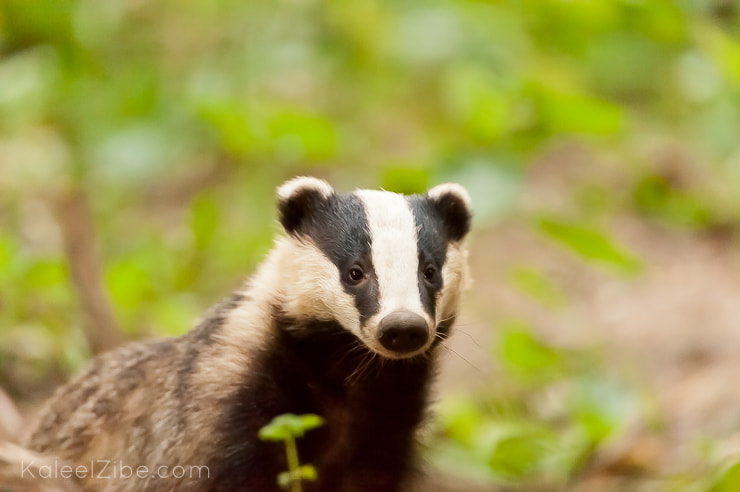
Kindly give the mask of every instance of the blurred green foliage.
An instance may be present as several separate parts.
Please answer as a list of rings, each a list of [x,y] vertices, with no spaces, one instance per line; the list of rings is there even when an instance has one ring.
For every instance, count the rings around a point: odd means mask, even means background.
[[[272,191],[279,182],[298,173],[329,177],[339,188],[378,187],[411,194],[443,180],[461,181],[472,193],[479,228],[506,216],[525,220],[536,232],[586,262],[618,274],[640,275],[642,261],[610,235],[610,218],[618,211],[628,211],[667,227],[721,231],[739,222],[735,198],[740,192],[740,8],[736,2],[719,0],[376,1],[321,2],[313,0],[246,1],[6,0],[0,3],[0,384],[29,399],[76,369],[90,356],[84,330],[86,319],[76,292],[58,218],[58,198],[75,189],[86,196],[101,258],[103,283],[121,330],[132,337],[182,334],[207,306],[241,281],[268,251],[275,232]],[[443,402],[435,455],[441,466],[508,483],[543,478],[568,481],[602,442],[618,434],[641,405],[640,396],[606,374],[594,356],[547,347],[521,322],[496,328],[501,340],[491,355],[503,370],[503,382],[492,395]],[[577,148],[589,155],[585,162],[565,155],[550,179],[566,181],[567,197],[554,208],[525,195],[532,166],[560,148]],[[509,280],[517,289],[555,309],[568,303],[567,295],[543,273],[526,264],[511,268]],[[561,409],[548,417],[537,413],[535,397],[560,387]],[[738,482],[737,466],[720,470],[707,487],[734,491]],[[653,148],[666,142],[673,154],[657,156]]]
[[[610,266],[617,270],[625,272],[633,272],[639,270],[640,265],[639,260],[635,258],[622,247],[616,244],[603,232],[578,224],[572,224],[546,219],[542,219],[539,224],[539,228],[545,235],[568,248],[588,261]]]
[[[512,484],[534,484],[546,478],[551,487],[563,487],[585,466],[594,450],[605,441],[619,439],[640,414],[645,411],[642,394],[610,375],[594,353],[560,349],[548,346],[534,336],[530,328],[522,322],[514,321],[499,327],[496,358],[504,371],[493,382],[490,394],[454,397],[443,401],[440,406],[437,432],[444,437],[430,452],[431,460],[442,468],[463,466],[466,473],[479,479]]]

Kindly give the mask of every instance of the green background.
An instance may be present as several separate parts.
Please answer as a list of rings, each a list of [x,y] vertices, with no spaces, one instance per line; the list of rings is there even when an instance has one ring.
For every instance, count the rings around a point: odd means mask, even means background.
[[[182,334],[205,309],[238,285],[265,256],[277,232],[273,189],[294,175],[326,177],[340,191],[371,186],[412,194],[444,181],[458,181],[469,189],[476,208],[473,268],[479,286],[494,277],[556,314],[574,303],[572,294],[532,261],[496,271],[484,261],[500,227],[515,224],[613,282],[638,282],[653,260],[632,249],[613,231],[624,218],[677,238],[712,237],[736,249],[740,214],[740,4],[732,0],[641,1],[637,0],[446,1],[300,0],[264,1],[5,0],[0,3],[0,385],[22,405],[39,400],[101,348],[118,343],[119,339]],[[427,434],[429,460],[438,468],[489,485],[573,487],[604,471],[594,464],[637,412],[654,434],[661,435],[660,411],[645,403],[647,389],[609,364],[609,348],[582,344],[573,349],[549,342],[526,319],[491,320],[479,304],[468,302],[469,316],[495,338],[483,347],[497,378],[489,387],[441,399],[438,423]],[[708,437],[681,470],[622,469],[616,487],[647,483],[666,490],[735,490],[740,487],[740,469],[709,451],[714,442]],[[565,384],[569,402],[557,419],[541,415],[533,397]],[[100,319],[114,334],[92,342]]]

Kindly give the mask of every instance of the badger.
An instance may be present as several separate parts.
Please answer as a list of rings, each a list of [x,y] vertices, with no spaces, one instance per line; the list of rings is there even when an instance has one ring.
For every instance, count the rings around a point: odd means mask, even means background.
[[[326,423],[298,440],[299,459],[316,467],[317,480],[304,483],[304,491],[388,492],[407,490],[416,474],[416,432],[425,417],[438,346],[449,336],[468,275],[465,242],[471,220],[470,197],[460,184],[441,184],[418,196],[373,190],[338,193],[324,180],[300,176],[281,185],[277,192],[279,219],[284,231],[254,276],[227,299],[209,311],[194,329],[178,338],[127,345],[94,359],[80,375],[58,390],[43,409],[26,443],[29,449],[84,466],[85,476],[78,476],[86,490],[134,491],[149,490],[238,491],[264,492],[279,491],[276,477],[288,467],[281,443],[260,441],[258,431],[276,416],[286,413],[320,415]]]

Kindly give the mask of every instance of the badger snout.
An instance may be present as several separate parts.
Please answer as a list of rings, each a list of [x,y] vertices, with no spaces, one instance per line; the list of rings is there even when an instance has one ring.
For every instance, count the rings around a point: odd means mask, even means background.
[[[376,335],[377,339],[384,348],[397,353],[407,353],[416,351],[422,347],[427,343],[429,335],[429,330],[426,320],[421,316],[415,313],[408,311],[397,311],[387,315],[380,321]]]

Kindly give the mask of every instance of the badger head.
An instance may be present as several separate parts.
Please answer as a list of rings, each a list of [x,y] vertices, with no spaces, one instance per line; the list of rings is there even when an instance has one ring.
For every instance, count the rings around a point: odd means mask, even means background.
[[[442,184],[421,195],[405,196],[385,191],[361,190],[345,194],[336,193],[327,182],[315,178],[301,177],[287,182],[278,189],[279,219],[288,236],[279,241],[277,249],[282,251],[273,270],[279,272],[282,309],[285,314],[295,319],[334,321],[353,334],[370,350],[386,358],[397,359],[411,358],[427,352],[437,340],[445,337],[455,317],[459,295],[466,282],[467,264],[463,241],[470,227],[470,199],[464,188],[456,184]]]

